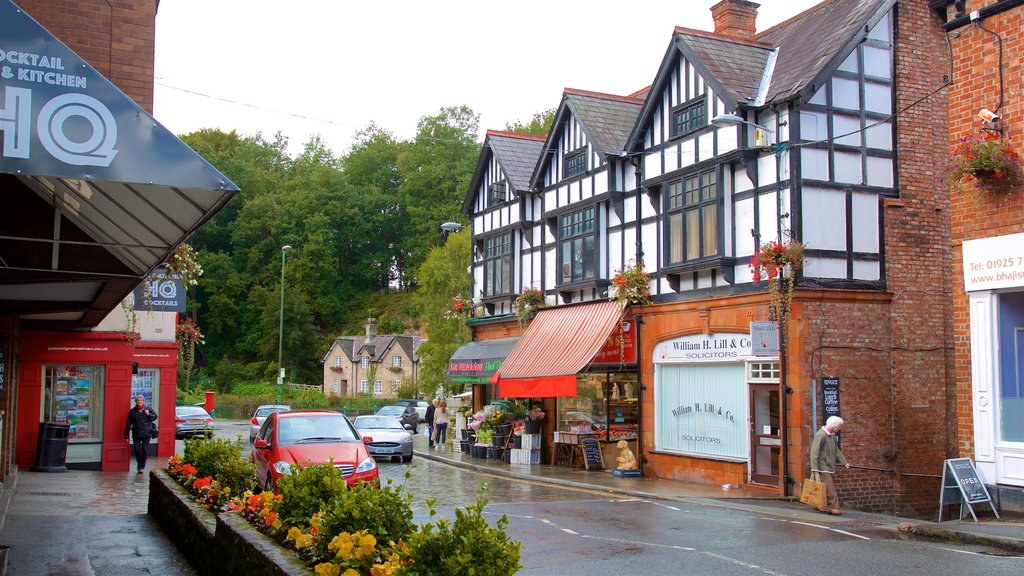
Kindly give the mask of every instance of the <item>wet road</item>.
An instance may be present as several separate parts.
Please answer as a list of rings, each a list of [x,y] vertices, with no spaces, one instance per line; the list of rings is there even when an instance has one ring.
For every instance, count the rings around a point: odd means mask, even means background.
[[[454,517],[454,509],[474,503],[479,493],[490,501],[484,514],[495,520],[505,514],[509,519],[508,534],[523,543],[521,575],[576,576],[652,574],[781,575],[864,574],[936,575],[982,573],[987,576],[1018,575],[1024,572],[1024,558],[992,556],[981,547],[911,540],[906,535],[889,532],[869,521],[851,520],[825,525],[731,508],[712,501],[689,503],[611,497],[603,493],[547,486],[503,477],[482,475],[415,456],[411,463],[379,462],[382,481],[390,480],[404,486],[412,495],[416,522],[428,521],[427,499],[436,500],[435,509],[442,517]],[[238,435],[230,423],[224,423],[217,435]],[[247,441],[248,429],[238,426]]]

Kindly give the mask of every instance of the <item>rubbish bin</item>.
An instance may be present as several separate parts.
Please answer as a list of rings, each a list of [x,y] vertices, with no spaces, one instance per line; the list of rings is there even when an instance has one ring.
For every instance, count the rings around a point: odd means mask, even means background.
[[[47,472],[60,472],[67,471],[66,458],[70,424],[57,422],[41,422],[37,445],[35,463],[31,470]]]

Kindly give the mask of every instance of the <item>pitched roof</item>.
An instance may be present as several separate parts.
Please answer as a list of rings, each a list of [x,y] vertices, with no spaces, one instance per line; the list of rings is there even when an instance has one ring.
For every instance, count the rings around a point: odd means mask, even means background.
[[[542,151],[540,160],[536,165],[530,182],[534,188],[543,186],[543,174],[546,169],[561,133],[560,126],[569,120],[570,115],[575,116],[579,122],[590,143],[594,146],[595,152],[606,157],[610,155],[617,155],[623,150],[644,104],[644,100],[639,98],[566,88]]]
[[[370,354],[370,361],[376,363],[383,361],[386,354],[396,345],[402,348],[406,355],[414,361],[418,361],[418,350],[423,340],[419,335],[382,335],[371,338],[363,336],[342,336],[335,339],[334,345],[338,346],[344,355],[351,361],[361,357],[362,350],[372,347],[372,354]],[[331,351],[330,347],[320,362],[324,363]]]
[[[712,77],[717,80],[724,94],[719,94],[739,103],[745,103],[753,100],[757,93],[771,48],[767,46],[741,42],[733,38],[718,36],[706,32],[681,28],[676,28],[677,36],[707,70]]]
[[[822,3],[778,25],[756,35],[758,41],[779,48],[779,53],[766,102],[781,101],[798,95],[821,75],[831,73],[841,62],[866,33],[866,28],[874,23],[895,4],[895,0],[830,0]]]
[[[539,136],[492,130],[488,130],[478,160],[462,209],[464,215],[469,216],[478,190],[489,166],[491,155],[494,156],[513,193],[530,190],[530,177],[541,155],[545,137]]]

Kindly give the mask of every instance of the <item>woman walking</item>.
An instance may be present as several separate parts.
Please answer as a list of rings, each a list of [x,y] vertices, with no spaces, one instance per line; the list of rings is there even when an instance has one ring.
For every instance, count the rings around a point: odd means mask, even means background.
[[[125,426],[124,438],[128,441],[130,432],[131,434],[134,455],[137,463],[137,473],[142,475],[147,463],[149,442],[152,437],[153,422],[157,419],[157,413],[151,408],[146,406],[144,397],[140,394],[136,399],[136,404],[129,412]]]
[[[442,400],[438,405],[435,411],[434,418],[434,434],[436,443],[439,448],[443,447],[446,441],[446,431],[448,426],[449,414],[447,410],[447,406],[446,401]]]

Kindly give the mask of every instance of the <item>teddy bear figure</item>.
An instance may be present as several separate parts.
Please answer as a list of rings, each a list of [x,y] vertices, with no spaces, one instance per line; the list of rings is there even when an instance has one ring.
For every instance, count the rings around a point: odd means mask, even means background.
[[[621,440],[617,443],[617,447],[619,450],[619,455],[617,458],[618,468],[632,470],[637,468],[637,462],[632,451],[625,440]]]

